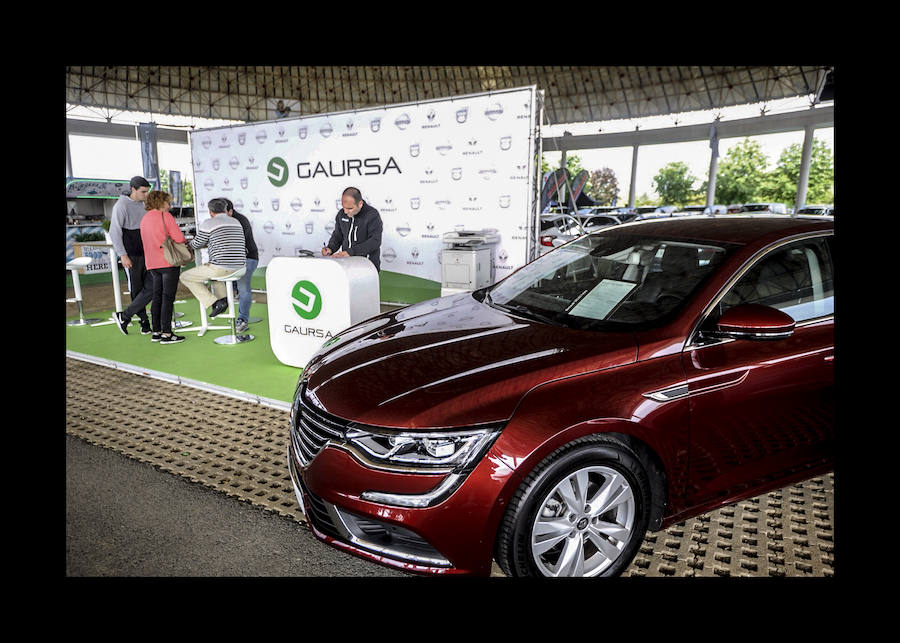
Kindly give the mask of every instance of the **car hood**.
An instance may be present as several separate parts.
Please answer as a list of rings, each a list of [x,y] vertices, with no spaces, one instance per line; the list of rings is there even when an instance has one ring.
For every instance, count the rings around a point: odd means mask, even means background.
[[[500,421],[510,418],[522,397],[536,385],[555,379],[633,362],[636,357],[636,340],[631,332],[608,333],[561,328],[514,316],[481,303],[468,293],[427,301],[376,317],[346,330],[328,342],[307,368],[306,386],[312,400],[333,415],[365,424],[404,428],[445,428]]]

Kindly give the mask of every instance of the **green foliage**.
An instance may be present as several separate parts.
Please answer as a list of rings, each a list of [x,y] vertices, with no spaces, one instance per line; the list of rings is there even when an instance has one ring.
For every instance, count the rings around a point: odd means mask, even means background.
[[[659,198],[654,198],[646,193],[643,193],[635,197],[635,207],[642,206],[648,206],[653,205],[655,206],[664,205]]]
[[[758,143],[747,138],[742,142],[731,148],[724,158],[719,162],[716,178],[715,203],[725,204],[746,203],[760,200],[766,180],[766,170],[768,162]]]
[[[795,204],[802,157],[802,145],[792,144],[783,150],[775,167],[766,177],[762,192],[765,201],[783,202],[791,205]],[[813,139],[806,199],[806,203],[833,203],[834,185],[834,159],[830,150],[820,139]]]
[[[661,168],[653,180],[654,188],[664,204],[683,205],[697,196],[698,192],[693,186],[698,179],[691,174],[689,168],[684,162],[672,162]]]
[[[192,182],[182,179],[182,205],[188,206],[193,205],[193,191]],[[161,169],[160,172],[160,178],[161,190],[171,193],[169,186],[169,175],[168,171]]]
[[[774,168],[769,170],[769,163],[759,143],[746,137],[719,160],[714,203],[727,204],[758,202],[780,202],[792,207],[796,199],[802,150],[801,144],[791,144],[783,150]],[[699,180],[691,174],[684,162],[672,162],[660,169],[652,181],[658,197],[642,194],[635,198],[635,205],[705,205],[708,181],[703,180],[695,190],[694,184]],[[812,150],[806,203],[834,203],[834,159],[832,151],[820,139],[814,139]],[[619,195],[619,185],[614,172],[609,167],[591,172],[584,192],[602,204],[608,204]],[[581,157],[567,154],[567,168],[573,178],[582,168]],[[542,174],[552,169],[542,155],[541,164]]]
[[[583,170],[582,161],[578,155],[571,154],[567,154],[566,159],[566,166],[572,178]],[[551,168],[543,154],[541,157],[541,175],[545,175],[548,171],[558,169],[558,165]]]
[[[104,241],[106,236],[103,233],[95,232],[89,233],[81,233],[73,235],[73,240],[76,242],[81,242]]]

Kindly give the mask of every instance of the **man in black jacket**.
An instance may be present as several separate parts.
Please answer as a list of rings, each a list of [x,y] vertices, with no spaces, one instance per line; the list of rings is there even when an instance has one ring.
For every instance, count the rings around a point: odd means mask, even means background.
[[[379,272],[380,270],[380,249],[382,238],[383,225],[379,212],[374,208],[363,201],[359,189],[352,187],[347,187],[342,194],[342,207],[336,215],[335,228],[327,245],[322,248],[322,255],[335,257],[360,256],[367,257]]]
[[[251,282],[253,274],[258,265],[259,257],[252,230],[252,225],[246,216],[235,210],[232,200],[225,199],[227,206],[226,213],[241,223],[244,233],[247,254],[245,274],[235,284],[237,288],[239,301],[238,314],[236,321],[236,331],[243,334],[248,328],[250,307],[252,303],[252,289]]]

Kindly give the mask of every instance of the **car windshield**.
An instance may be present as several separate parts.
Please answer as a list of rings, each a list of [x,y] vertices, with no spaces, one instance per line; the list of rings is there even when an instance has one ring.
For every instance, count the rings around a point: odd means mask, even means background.
[[[729,245],[628,235],[609,235],[598,233],[585,236],[558,248],[525,266],[494,286],[476,293],[477,298],[494,307],[547,323],[575,328],[602,330],[632,329],[658,324],[682,306],[689,296],[725,258],[733,246]]]
[[[740,211],[745,212],[761,212],[770,210],[770,206],[767,204],[748,204],[750,205],[745,205],[740,208]]]

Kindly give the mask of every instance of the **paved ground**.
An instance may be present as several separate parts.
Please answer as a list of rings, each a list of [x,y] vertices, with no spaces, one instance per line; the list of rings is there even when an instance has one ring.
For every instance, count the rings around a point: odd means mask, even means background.
[[[303,523],[258,508],[116,452],[67,435],[66,440],[66,575],[72,577],[372,577],[405,576],[400,572],[353,557],[317,542]]]
[[[297,507],[285,461],[288,432],[288,412],[82,361],[67,358],[66,420],[67,446],[67,576],[389,576],[402,574],[337,551],[313,540]],[[832,577],[834,573],[834,478],[828,474],[679,523],[662,532],[649,534],[625,576],[668,577]]]

